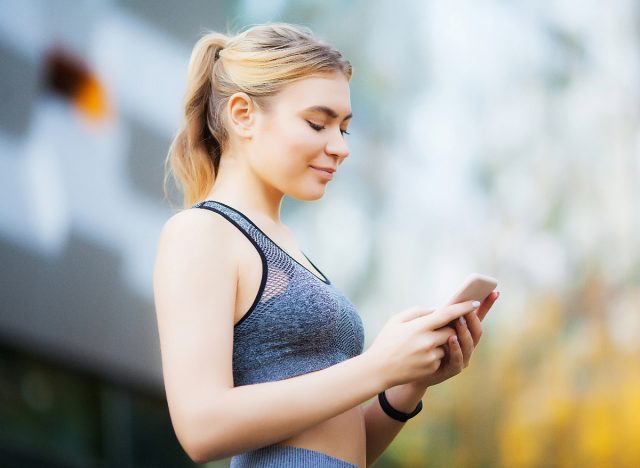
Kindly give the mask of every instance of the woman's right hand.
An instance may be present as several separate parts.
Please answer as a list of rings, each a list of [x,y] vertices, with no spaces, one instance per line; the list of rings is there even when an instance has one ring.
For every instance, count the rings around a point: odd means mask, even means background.
[[[456,330],[448,325],[454,320],[476,309],[480,304],[472,300],[442,307],[437,309],[415,306],[391,316],[366,352],[378,366],[386,383],[386,388],[406,383],[423,378],[437,371],[445,352],[442,346],[446,344],[449,337],[456,334]]]

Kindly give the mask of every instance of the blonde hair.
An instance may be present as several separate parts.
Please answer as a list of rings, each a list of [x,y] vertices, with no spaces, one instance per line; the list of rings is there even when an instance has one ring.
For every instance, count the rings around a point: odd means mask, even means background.
[[[205,197],[215,181],[222,153],[228,142],[228,135],[223,116],[226,104],[230,96],[237,92],[244,92],[250,96],[258,108],[268,110],[268,98],[277,94],[288,84],[303,78],[322,73],[341,72],[351,81],[352,65],[336,49],[314,37],[309,28],[285,23],[271,23],[252,26],[244,31],[232,36],[210,30],[196,42],[189,60],[187,86],[184,102],[184,120],[172,142],[165,163],[164,191],[167,196],[166,183],[171,172],[183,192],[183,207],[187,208]]]

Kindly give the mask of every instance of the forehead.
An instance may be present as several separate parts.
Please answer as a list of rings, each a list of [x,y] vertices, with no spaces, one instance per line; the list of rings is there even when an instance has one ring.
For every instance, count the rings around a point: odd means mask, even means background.
[[[351,112],[349,83],[346,77],[340,74],[333,74],[331,75],[313,76],[299,80],[288,85],[279,93],[276,99],[277,105],[290,110],[301,110],[316,106],[325,106],[335,110],[341,119]]]

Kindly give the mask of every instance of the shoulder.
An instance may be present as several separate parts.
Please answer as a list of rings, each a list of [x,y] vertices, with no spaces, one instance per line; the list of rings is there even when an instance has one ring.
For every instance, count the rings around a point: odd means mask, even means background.
[[[189,208],[178,212],[173,215],[165,222],[160,233],[160,243],[189,243],[201,247],[209,245],[224,245],[228,247],[232,244],[237,236],[238,229],[231,223],[221,215],[210,210],[204,209]]]
[[[173,214],[165,223],[160,232],[157,249],[157,263],[174,269],[176,262],[198,264],[205,268],[211,267],[213,261],[217,264],[226,264],[228,268],[237,267],[239,258],[239,239],[242,235],[235,226],[218,213],[203,209],[188,208]]]

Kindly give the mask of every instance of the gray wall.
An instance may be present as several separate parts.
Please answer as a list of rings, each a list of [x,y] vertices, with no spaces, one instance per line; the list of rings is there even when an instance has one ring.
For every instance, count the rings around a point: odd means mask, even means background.
[[[161,368],[151,278],[156,241],[160,228],[172,211],[162,191],[164,157],[177,124],[190,49],[203,28],[224,28],[233,12],[228,2],[190,2],[187,9],[182,2],[0,1],[0,216],[0,341],[112,379],[161,389]],[[44,56],[56,45],[76,57],[99,82],[113,115],[93,121],[79,110],[70,96],[54,91]],[[172,203],[180,202],[174,190]]]

